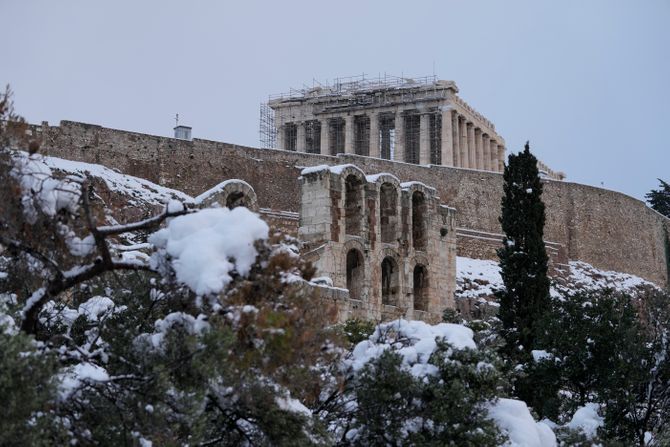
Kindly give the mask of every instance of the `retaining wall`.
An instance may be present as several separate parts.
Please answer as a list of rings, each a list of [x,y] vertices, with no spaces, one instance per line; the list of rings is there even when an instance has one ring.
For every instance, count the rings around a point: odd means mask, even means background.
[[[393,173],[402,181],[420,181],[436,188],[442,202],[457,209],[457,226],[459,230],[459,255],[475,257],[494,257],[496,241],[501,231],[498,220],[502,190],[502,175],[497,173],[439,166],[421,166],[342,153],[338,157],[247,147],[199,139],[188,141],[105,128],[101,126],[65,121],[58,126],[31,126],[34,137],[42,140],[42,153],[65,158],[104,165],[196,196],[227,178],[240,178],[249,183],[257,193],[259,208],[294,213],[300,210],[300,185],[298,178],[301,169],[308,165],[354,163],[368,174],[383,172]],[[634,274],[661,285],[667,285],[666,233],[670,230],[669,220],[650,209],[643,202],[621,193],[574,183],[548,180],[544,182],[543,199],[547,206],[546,241],[566,259],[585,261],[601,269],[612,270]],[[298,224],[293,216],[283,223],[288,230]],[[281,220],[281,215],[272,216]]]

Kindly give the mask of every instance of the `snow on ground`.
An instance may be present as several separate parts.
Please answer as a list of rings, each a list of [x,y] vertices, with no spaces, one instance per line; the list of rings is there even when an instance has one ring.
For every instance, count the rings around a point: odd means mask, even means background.
[[[612,271],[599,270],[587,263],[579,261],[570,261],[570,283],[576,287],[585,289],[612,288],[618,290],[632,290],[642,287],[655,287],[654,284],[639,277],[633,275]]]
[[[500,273],[500,269],[497,261],[475,259],[464,257],[457,257],[456,265],[457,297],[462,298],[474,298],[488,296],[493,296],[495,290],[503,288],[503,282]]]
[[[456,279],[457,283],[456,296],[462,299],[482,299],[492,297],[495,291],[503,288],[503,284],[498,263],[492,260],[473,259],[465,257],[457,257],[457,266]],[[607,287],[624,291],[635,291],[642,287],[655,287],[652,283],[634,275],[611,271],[600,270],[587,263],[579,261],[569,261],[569,275],[565,280],[565,287],[568,291],[585,290],[592,290]],[[559,292],[552,288],[552,296]]]
[[[91,176],[101,179],[111,191],[119,192],[135,199],[152,204],[166,204],[170,198],[192,203],[192,197],[180,191],[160,186],[147,180],[117,172],[101,165],[68,160],[56,157],[37,155],[30,156],[24,152],[17,152],[17,157],[22,160],[21,164],[28,167],[38,175],[34,178],[39,180],[40,172],[48,170],[50,175],[51,170],[57,170],[67,174],[83,177]],[[134,200],[130,199],[129,205],[133,206]]]
[[[200,210],[195,213],[173,218],[166,227],[152,234],[148,241],[159,250],[152,257],[153,266],[158,267],[166,257],[174,269],[178,280],[186,285],[199,295],[215,294],[221,292],[231,280],[230,273],[234,270],[243,276],[247,275],[256,258],[257,253],[254,244],[256,240],[268,238],[269,226],[254,213],[243,207],[231,209],[225,208],[213,208]]]

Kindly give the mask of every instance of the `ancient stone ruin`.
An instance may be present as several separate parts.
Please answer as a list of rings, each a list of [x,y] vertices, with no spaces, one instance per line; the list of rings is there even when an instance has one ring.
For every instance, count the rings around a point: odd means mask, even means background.
[[[41,142],[42,154],[103,165],[187,193],[206,205],[215,202],[228,207],[245,206],[255,211],[274,228],[303,241],[302,255],[316,264],[322,298],[336,302],[341,320],[352,317],[387,319],[400,316],[436,321],[446,307],[454,307],[456,256],[495,260],[502,238],[499,220],[505,144],[493,125],[458,97],[455,83],[431,79],[417,80],[381,79],[348,81],[298,91],[270,100],[261,113],[261,145],[267,148],[254,148],[193,138],[169,138],[106,128],[96,125],[64,121],[58,126],[41,125],[29,126],[30,137]],[[559,274],[569,261],[584,261],[600,269],[634,274],[662,286],[667,286],[669,265],[666,243],[670,229],[670,221],[631,197],[609,190],[563,181],[564,176],[540,164],[547,215],[545,241],[553,272]]]

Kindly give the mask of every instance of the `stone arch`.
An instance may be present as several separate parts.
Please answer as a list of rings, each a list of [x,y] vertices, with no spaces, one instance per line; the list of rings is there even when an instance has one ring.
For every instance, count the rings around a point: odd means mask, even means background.
[[[361,170],[352,165],[346,165],[340,172],[340,177],[342,180],[342,187],[344,199],[344,210],[343,208],[345,235],[363,236],[363,232],[364,212],[365,208],[364,203],[366,178]]]
[[[415,250],[424,251],[427,249],[429,222],[430,218],[429,213],[431,201],[440,199],[436,195],[435,189],[420,182],[409,182],[400,184],[403,190],[403,194],[407,194],[403,202],[410,208],[407,211],[409,215],[408,220],[412,237],[412,246]]]
[[[381,287],[382,305],[390,305],[397,306],[399,302],[400,292],[400,268],[394,256],[387,256],[382,260],[381,267]]]
[[[356,248],[351,248],[346,251],[345,265],[346,269],[346,286],[349,291],[349,295],[351,299],[362,300],[363,298],[365,279],[365,260],[361,251]]]
[[[259,210],[257,196],[253,188],[245,181],[238,179],[230,179],[219,184],[197,197],[195,201],[204,206],[210,206],[215,203],[232,209],[239,206],[243,206],[255,212]]]
[[[414,310],[424,311],[428,311],[428,292],[429,278],[427,266],[418,262],[413,269],[413,302]]]
[[[400,186],[399,180],[393,175],[385,173],[367,177],[371,180],[375,182],[379,192],[379,208],[380,212],[379,216],[380,236],[381,243],[393,243],[397,241],[398,233],[398,228],[400,219],[398,206],[400,198],[399,196]]]
[[[413,248],[417,250],[425,251],[427,243],[427,199],[425,195],[422,191],[416,190],[411,193],[412,234]]]

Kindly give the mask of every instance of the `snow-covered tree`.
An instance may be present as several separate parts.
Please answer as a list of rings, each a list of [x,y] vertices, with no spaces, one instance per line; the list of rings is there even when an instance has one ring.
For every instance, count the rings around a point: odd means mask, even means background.
[[[528,382],[534,386],[536,395],[541,396],[543,405],[535,409],[558,422],[569,423],[575,413],[590,408],[602,421],[599,436],[606,444],[613,443],[647,445],[648,440],[667,436],[670,413],[670,350],[669,341],[670,300],[667,294],[650,288],[646,294],[634,298],[627,294],[606,289],[566,294],[561,298],[553,300],[552,311],[546,319],[546,329],[538,341],[541,350],[534,351],[534,361],[526,370]]]
[[[504,170],[501,224],[504,235],[502,248],[497,251],[500,259],[501,273],[505,288],[500,294],[500,308],[499,315],[504,328],[508,354],[515,357],[521,349],[527,356],[534,349],[542,316],[549,308],[549,299],[548,259],[543,239],[543,233],[545,221],[545,207],[541,199],[542,187],[537,166],[537,159],[531,153],[527,142],[524,151],[516,155],[512,153]]]
[[[25,147],[21,132],[9,135],[14,126],[0,119],[0,226],[0,388],[8,414],[0,422],[0,445],[49,445],[84,444],[133,445],[309,445],[330,444],[327,428],[308,408],[318,406],[323,394],[338,388],[339,334],[329,325],[333,318],[327,303],[315,304],[312,289],[306,285],[314,270],[298,256],[296,241],[269,233],[267,224],[246,208],[196,208],[193,204],[171,201],[143,220],[116,223],[89,177],[57,172],[48,167],[42,155],[9,150],[9,142]],[[3,102],[4,117],[10,117],[11,102]]]

